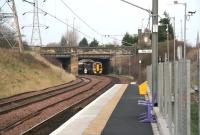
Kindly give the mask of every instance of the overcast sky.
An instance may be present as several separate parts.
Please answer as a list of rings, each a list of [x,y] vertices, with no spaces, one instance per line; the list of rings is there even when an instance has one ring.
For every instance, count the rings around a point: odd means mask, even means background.
[[[132,34],[137,34],[137,29],[142,27],[143,29],[147,26],[148,20],[148,13],[122,2],[119,0],[63,0],[68,6],[86,22],[93,28],[100,33],[104,35],[124,35],[126,31]],[[83,23],[74,15],[72,14],[70,10],[65,7],[61,0],[47,0],[43,4],[43,0],[39,0],[39,7],[44,10],[58,18],[72,26],[73,26],[73,20],[75,20],[75,27],[82,32],[88,35],[86,38],[90,41],[93,40],[90,38],[95,38],[101,43],[109,43],[118,42],[118,40],[114,40],[114,38],[120,39],[122,39],[122,36],[116,36],[113,38],[110,38],[103,37],[98,34],[94,32]],[[47,16],[40,15],[40,23],[50,26],[48,30],[41,28],[42,37],[43,45],[51,42],[59,42],[61,37],[67,30],[67,26],[61,23],[55,19],[47,15]],[[188,11],[197,11],[195,15],[191,17],[189,21],[187,21],[187,41],[191,44],[196,44],[196,39],[197,31],[200,30],[200,7],[199,9],[200,1],[198,0],[179,0],[179,2],[187,2]],[[163,17],[163,12],[166,10],[172,18],[174,15],[176,18],[176,34],[178,39],[181,39],[181,20],[183,20],[184,14],[184,5],[173,5],[173,0],[159,0],[159,15]],[[32,24],[32,14],[22,15],[25,12],[31,11],[33,8],[31,5],[26,3],[21,0],[16,0],[16,4],[20,23],[20,27]],[[130,2],[143,7],[147,9],[151,9],[152,0],[127,0]],[[24,40],[30,42],[31,28],[26,28],[21,31],[25,35]],[[79,32],[79,39],[82,39],[83,35]],[[1,0],[0,4],[6,0]]]

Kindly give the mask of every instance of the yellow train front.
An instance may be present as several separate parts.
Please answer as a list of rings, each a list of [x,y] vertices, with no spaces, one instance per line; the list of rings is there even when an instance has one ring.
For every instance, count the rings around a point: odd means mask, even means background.
[[[98,74],[102,74],[103,70],[103,67],[101,62],[94,62],[93,65],[93,74],[98,75]]]

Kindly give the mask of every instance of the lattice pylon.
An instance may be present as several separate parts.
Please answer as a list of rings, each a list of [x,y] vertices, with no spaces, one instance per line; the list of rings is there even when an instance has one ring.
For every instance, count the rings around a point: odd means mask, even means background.
[[[33,6],[33,22],[32,26],[33,24],[32,30],[31,41],[31,45],[35,46],[36,45],[42,46],[40,45],[42,45],[42,41],[40,29],[39,17],[38,8],[38,0],[34,0],[35,6]]]
[[[18,17],[17,12],[15,4],[15,1],[13,0],[5,0],[3,6],[0,7],[3,8],[6,4],[9,8],[10,10],[9,12],[11,13],[4,13],[0,12],[0,21],[2,25],[5,22],[1,22],[2,20],[2,18],[6,18],[13,19],[12,23],[12,27],[10,24],[10,27],[15,31],[14,35],[15,34],[17,42],[12,44],[9,39],[9,38],[6,37],[6,34],[8,33],[4,33],[2,30],[2,28],[0,31],[4,39],[7,41],[11,48],[15,47],[18,41],[18,46],[21,53],[24,50],[22,42],[21,33],[20,31]],[[8,27],[8,22],[7,25]]]

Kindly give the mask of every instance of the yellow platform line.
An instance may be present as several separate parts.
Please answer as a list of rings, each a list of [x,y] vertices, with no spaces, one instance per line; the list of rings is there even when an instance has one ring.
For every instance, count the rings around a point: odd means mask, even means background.
[[[89,125],[84,131],[82,135],[100,135],[108,120],[112,113],[114,109],[118,103],[123,94],[128,86],[128,84],[123,84],[120,88],[119,90],[113,98],[107,103],[105,107],[103,107],[103,108],[98,115]]]

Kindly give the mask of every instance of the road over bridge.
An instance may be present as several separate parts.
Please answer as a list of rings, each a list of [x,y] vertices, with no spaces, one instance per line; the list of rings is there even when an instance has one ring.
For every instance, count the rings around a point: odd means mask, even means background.
[[[62,63],[62,67],[67,70],[74,74],[77,74],[78,70],[78,61],[84,59],[91,59],[95,61],[99,61],[102,62],[105,73],[109,73],[110,63],[113,57],[115,60],[117,56],[118,57],[122,55],[127,56],[131,56],[135,55],[137,51],[135,47],[41,47],[40,50],[40,54],[46,57],[52,57],[57,59]]]

